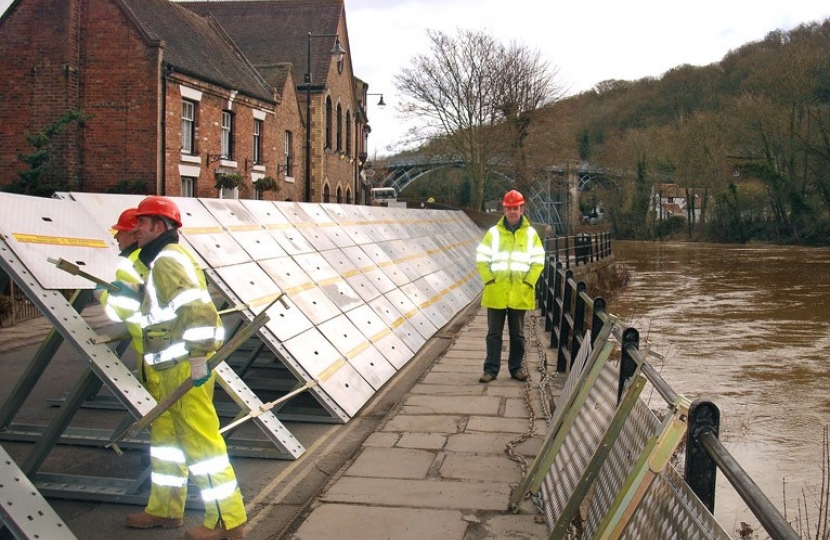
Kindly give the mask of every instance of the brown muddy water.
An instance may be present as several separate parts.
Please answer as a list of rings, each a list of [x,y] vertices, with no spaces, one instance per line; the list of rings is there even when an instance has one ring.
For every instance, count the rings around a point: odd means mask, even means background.
[[[630,284],[609,304],[609,311],[640,331],[641,345],[647,338],[653,350],[665,356],[663,361],[651,357],[651,362],[675,391],[691,399],[708,398],[721,409],[720,439],[775,506],[796,522],[799,504],[811,514],[810,525],[814,531],[822,472],[822,431],[830,419],[830,249],[760,245],[734,245],[614,241],[611,247],[617,260],[629,270]],[[723,475],[718,473],[715,517],[733,536],[742,521],[751,524],[762,539],[768,537]],[[651,395],[652,407],[662,405],[658,394]]]

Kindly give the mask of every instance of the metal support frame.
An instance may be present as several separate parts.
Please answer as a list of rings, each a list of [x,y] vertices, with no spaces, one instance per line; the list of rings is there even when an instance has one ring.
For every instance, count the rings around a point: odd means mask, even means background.
[[[572,371],[569,380],[573,378],[576,382],[570,385],[571,390],[567,395],[563,394],[564,403],[557,407],[558,415],[551,424],[537,456],[528,471],[523,481],[513,493],[510,500],[511,508],[517,508],[520,501],[526,494],[538,491],[554,460],[564,443],[565,438],[572,427],[588,398],[588,394],[593,386],[611,353],[611,344],[607,341],[611,334],[610,325],[599,339],[601,347],[594,348],[586,360],[584,369]]]
[[[0,447],[0,515],[3,525],[18,539],[78,540],[75,536],[2,447]]]

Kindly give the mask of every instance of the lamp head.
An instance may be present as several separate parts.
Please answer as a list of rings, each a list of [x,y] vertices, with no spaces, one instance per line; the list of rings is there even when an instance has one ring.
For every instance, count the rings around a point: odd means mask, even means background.
[[[337,63],[341,62],[345,58],[346,54],[346,50],[342,46],[340,42],[339,37],[337,37],[334,45],[330,53]]]

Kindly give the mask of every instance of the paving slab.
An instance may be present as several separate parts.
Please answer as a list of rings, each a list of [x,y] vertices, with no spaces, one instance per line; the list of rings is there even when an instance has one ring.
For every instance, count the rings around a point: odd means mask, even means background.
[[[388,421],[383,427],[383,431],[396,432],[417,432],[440,433],[447,434],[460,432],[461,428],[459,426],[466,423],[465,417],[458,415],[397,415]]]
[[[461,386],[466,385],[479,384],[478,379],[481,374],[478,369],[474,371],[453,373],[430,372],[422,379],[421,384],[460,385]]]
[[[506,445],[517,438],[517,434],[489,433],[464,433],[449,436],[445,450],[451,452],[477,454],[500,454],[504,453]]]
[[[363,444],[364,446],[381,447],[394,447],[400,438],[400,433],[388,432],[377,432],[369,435]]]
[[[452,510],[430,510],[407,508],[372,507],[336,504],[324,504],[315,510],[291,538],[295,540],[388,540],[428,540],[433,539],[462,540],[468,527],[460,511]]]
[[[536,522],[537,515],[522,514],[518,515],[497,515],[483,521],[475,527],[470,526],[464,540],[501,540],[505,539],[518,540],[524,540],[547,539],[549,535],[546,524],[542,522]]]
[[[399,448],[413,448],[433,450],[439,450],[445,447],[447,440],[447,435],[432,433],[404,433],[397,445]]]
[[[486,416],[473,416],[469,418],[465,431],[470,432],[512,433],[519,434],[527,433],[530,429],[530,424],[528,418],[506,418]],[[537,420],[534,424],[535,433],[542,433],[546,422]]]
[[[389,448],[371,447],[364,448],[360,455],[345,472],[346,475],[353,476],[388,478],[406,478],[417,479],[426,478],[429,469],[435,458],[435,454],[424,450],[405,448]]]
[[[518,464],[510,459],[506,455],[498,456],[481,456],[466,454],[447,454],[444,459],[439,470],[440,476],[445,479],[475,481],[490,481],[517,484],[523,479]]]
[[[466,414],[464,415],[475,414],[493,415],[498,414],[502,401],[501,397],[483,396],[444,396],[410,395],[405,401],[401,410],[403,414]]]
[[[482,395],[485,389],[482,385],[476,386],[463,386],[440,384],[419,384],[412,388],[411,393],[416,394],[450,395]]]
[[[384,506],[398,506],[416,508],[426,508],[472,510],[507,510],[511,487],[505,484],[496,482],[474,482],[422,480],[384,479],[343,476],[322,497],[322,502],[336,502],[352,504],[364,504]]]

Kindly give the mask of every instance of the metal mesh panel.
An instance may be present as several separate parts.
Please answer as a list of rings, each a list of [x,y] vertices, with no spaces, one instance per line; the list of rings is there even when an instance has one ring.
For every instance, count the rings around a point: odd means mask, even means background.
[[[620,539],[635,540],[646,538],[668,538],[680,540],[730,540],[729,536],[695,495],[671,465],[656,478]]]
[[[535,494],[534,501],[552,529],[567,504],[607,429],[616,409],[618,368],[606,362],[588,396],[541,486],[539,493]],[[655,478],[621,537],[628,540],[659,538],[728,540],[729,536],[693,493],[673,467],[669,467]],[[591,496],[582,538],[594,538],[604,518],[609,512],[626,479],[649,439],[661,429],[661,423],[643,401],[639,400],[627,420],[620,435],[600,471]],[[565,385],[560,402],[568,402],[579,380],[587,355],[580,354],[577,359]],[[557,425],[559,417],[567,412],[562,406],[555,413],[552,425]]]
[[[546,476],[540,489],[542,496],[542,510],[547,520],[549,527],[553,527],[576,487],[609,426],[616,407],[616,400],[610,401],[605,398],[609,389],[615,393],[617,384],[616,370],[607,362],[603,367],[595,384],[591,389],[584,404],[579,410],[577,417],[562,446],[555,457],[550,470]],[[578,377],[579,371],[574,369],[571,378]]]
[[[543,510],[551,528],[562,510],[609,424],[615,409],[618,372],[616,367],[609,363],[604,366],[597,382],[591,390],[588,401],[580,411],[579,417],[568,436],[568,441],[559,454],[543,484]],[[671,466],[657,476],[621,537],[636,540],[645,538],[702,539],[727,540],[729,536],[692,492]],[[628,476],[650,437],[660,431],[661,423],[640,399],[628,419],[608,458],[602,466],[590,500],[583,538],[593,538]],[[574,369],[566,384],[563,400],[571,391],[568,386],[575,380]]]

